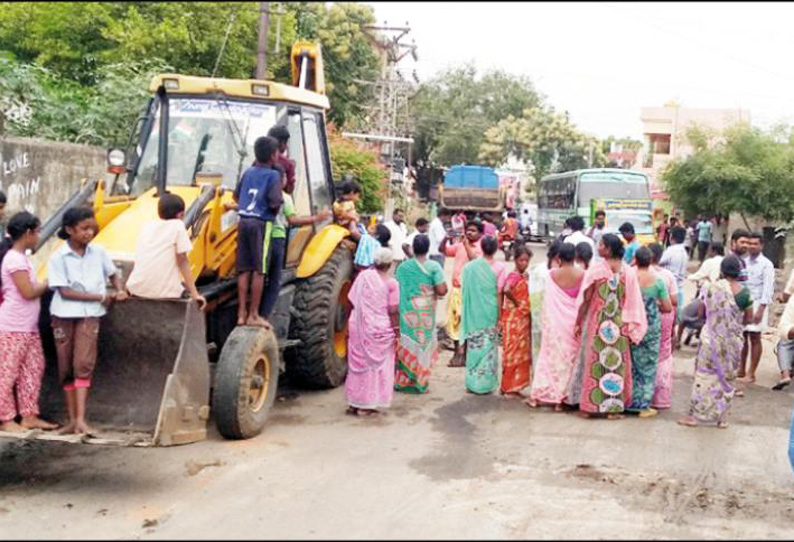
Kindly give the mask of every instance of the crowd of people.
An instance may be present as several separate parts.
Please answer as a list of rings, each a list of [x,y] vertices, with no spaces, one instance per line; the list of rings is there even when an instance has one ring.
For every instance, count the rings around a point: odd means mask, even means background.
[[[673,222],[659,243],[641,247],[630,223],[621,225],[619,235],[605,232],[604,212],[597,212],[593,226],[586,231],[582,217],[570,217],[561,236],[550,245],[546,260],[531,266],[532,252],[523,242],[515,247],[514,271],[496,256],[500,231],[488,236],[482,220],[461,220],[442,208],[437,218],[414,233],[398,265],[388,242],[378,248],[372,267],[360,273],[350,293],[353,314],[349,341],[350,371],[346,386],[350,414],[376,415],[392,402],[393,392],[426,393],[439,352],[435,320],[437,302],[446,296],[447,318],[445,329],[455,351],[448,366],[465,368],[464,387],[471,394],[499,393],[520,398],[530,407],[549,407],[556,411],[578,410],[585,417],[621,418],[628,412],[647,419],[672,406],[673,386],[673,352],[696,337],[699,342],[687,413],[678,422],[687,427],[707,423],[726,428],[733,398],[744,396],[744,386],[754,382],[762,353],[761,333],[766,330],[774,283],[774,267],[764,255],[762,235],[736,229],[727,254],[722,244],[710,241],[698,249],[703,258],[699,271],[688,275],[687,230]],[[774,390],[790,386],[794,361],[794,304],[791,300],[781,323],[781,341],[777,350],[782,374]],[[444,258],[453,258],[450,285],[445,284],[443,271]],[[696,297],[685,302],[684,287],[687,282],[695,283]],[[788,301],[794,291],[794,273],[782,296]]]
[[[763,236],[742,230],[733,231],[729,250],[712,240],[712,222],[701,219],[697,227],[701,269],[688,277],[688,232],[672,218],[660,232],[660,243],[640,246],[631,223],[622,224],[618,234],[605,232],[605,213],[597,211],[593,226],[586,231],[583,218],[571,216],[562,235],[550,246],[545,261],[531,265],[533,254],[523,242],[513,246],[514,270],[496,256],[502,242],[519,240],[517,216],[508,214],[499,229],[488,215],[479,220],[442,209],[432,221],[420,218],[409,236],[403,211],[397,208],[388,222],[366,228],[355,207],[362,188],[353,180],[341,184],[332,210],[313,216],[297,217],[291,197],[295,182],[294,165],[285,155],[289,132],[281,126],[254,142],[256,160],[238,182],[231,205],[239,214],[237,253],[239,325],[271,327],[268,319],[277,299],[287,226],[310,224],[332,217],[337,225],[348,229],[355,244],[356,276],[348,295],[351,306],[348,346],[349,371],[345,386],[349,414],[375,415],[390,405],[394,392],[426,393],[439,355],[436,318],[437,302],[446,296],[446,334],[454,351],[449,366],[465,368],[464,387],[471,394],[499,393],[523,399],[528,406],[578,411],[585,417],[621,418],[626,411],[647,419],[672,406],[673,350],[697,337],[699,344],[688,412],[679,422],[685,425],[712,423],[725,428],[733,397],[744,395],[742,387],[755,381],[774,288],[774,267],[762,253]],[[38,244],[40,221],[25,211],[8,220],[0,251],[0,430],[54,429],[58,426],[39,417],[38,398],[45,363],[37,324],[41,299],[48,290],[53,293],[50,309],[59,373],[69,417],[61,432],[92,433],[84,415],[96,359],[100,319],[112,302],[123,302],[130,296],[162,299],[190,297],[203,309],[207,303],[197,290],[186,257],[192,246],[183,222],[185,203],[179,196],[165,192],[158,201],[159,218],[142,228],[131,274],[125,285],[105,249],[91,242],[99,229],[92,210],[78,206],[65,212],[59,236],[66,242],[49,258],[47,281],[37,281],[28,253]],[[788,303],[780,325],[779,359],[781,375],[773,390],[791,385],[794,355],[794,273],[780,298]],[[685,305],[684,282],[695,282],[698,295]],[[443,268],[447,258],[452,259],[452,280],[447,284]]]

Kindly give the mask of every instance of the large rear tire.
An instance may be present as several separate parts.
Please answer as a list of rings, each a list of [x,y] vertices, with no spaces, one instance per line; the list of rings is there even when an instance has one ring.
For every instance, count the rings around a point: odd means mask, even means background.
[[[343,245],[339,245],[321,269],[314,275],[298,284],[293,304],[297,312],[292,320],[290,336],[300,342],[292,350],[287,369],[303,385],[312,389],[327,389],[339,386],[344,380],[347,370],[347,322],[349,314],[349,304],[347,296],[352,281],[353,263],[351,250]]]
[[[264,428],[267,416],[276,396],[279,376],[279,352],[277,340],[273,332],[264,328],[246,327],[236,327],[228,337],[224,345],[216,368],[212,399],[212,412],[219,431],[226,439],[246,439],[258,435]]]

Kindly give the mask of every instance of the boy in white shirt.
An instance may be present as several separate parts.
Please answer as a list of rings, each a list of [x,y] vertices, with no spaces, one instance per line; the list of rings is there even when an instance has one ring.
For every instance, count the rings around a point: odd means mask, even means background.
[[[157,299],[180,299],[186,289],[191,298],[197,301],[202,311],[206,305],[206,300],[197,291],[188,259],[188,254],[192,247],[184,222],[185,202],[179,195],[165,193],[160,196],[158,203],[158,214],[160,219],[144,224],[140,234],[133,269],[127,281],[126,288],[130,294],[137,297]]]

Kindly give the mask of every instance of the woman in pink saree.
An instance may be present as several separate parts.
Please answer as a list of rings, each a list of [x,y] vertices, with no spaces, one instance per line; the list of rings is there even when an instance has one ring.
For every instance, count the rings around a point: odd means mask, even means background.
[[[395,342],[399,332],[399,284],[389,273],[393,258],[390,249],[382,248],[375,253],[375,266],[361,272],[356,278],[348,295],[352,308],[349,325],[348,352],[348,372],[345,384],[345,392],[349,407],[347,413],[353,415],[370,415],[378,413],[377,409],[389,407],[393,398],[395,371]]]
[[[585,415],[605,415],[612,420],[622,417],[622,413],[631,400],[631,362],[630,343],[639,344],[644,337],[647,329],[647,322],[642,295],[635,270],[623,261],[624,246],[615,234],[605,234],[599,242],[598,249],[600,257],[586,272],[577,302],[578,312],[574,336],[580,337],[586,321],[587,336],[582,338],[585,357],[579,405],[580,411]]]
[[[557,256],[559,268],[551,271],[550,277],[546,284],[543,305],[543,341],[536,361],[530,396],[526,401],[531,408],[540,405],[554,406],[555,411],[561,411],[563,402],[579,351],[579,342],[573,334],[577,316],[577,299],[585,272],[574,265],[576,251],[574,244],[562,243]]]

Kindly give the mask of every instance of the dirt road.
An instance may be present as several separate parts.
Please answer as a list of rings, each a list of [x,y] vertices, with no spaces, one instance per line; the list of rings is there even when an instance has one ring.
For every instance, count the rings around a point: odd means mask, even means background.
[[[674,408],[654,419],[582,420],[575,415],[528,408],[518,401],[492,396],[478,397],[463,393],[463,369],[446,368],[447,352],[433,376],[429,395],[398,395],[385,419],[359,419],[345,415],[344,391],[300,392],[296,398],[277,403],[266,432],[254,440],[234,442],[222,440],[214,431],[206,442],[171,449],[141,449],[79,446],[60,443],[0,442],[0,531],[4,538],[493,538],[791,538],[794,533],[794,479],[785,454],[794,393],[768,391],[775,378],[773,357],[766,355],[758,384],[734,404],[730,429],[686,428],[674,423],[688,402],[694,348],[686,348],[677,358]]]

